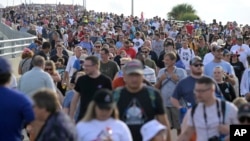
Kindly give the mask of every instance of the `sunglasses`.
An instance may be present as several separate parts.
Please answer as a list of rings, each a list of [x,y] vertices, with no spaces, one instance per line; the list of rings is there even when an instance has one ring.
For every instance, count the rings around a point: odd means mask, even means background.
[[[147,54],[149,52],[147,51],[143,51],[141,52]]]
[[[240,123],[243,123],[247,121],[249,124],[250,122],[250,117],[240,117],[239,119]]]
[[[52,71],[54,69],[50,68],[45,68],[45,71]]]
[[[101,48],[101,46],[94,46],[97,48]]]
[[[197,67],[201,67],[205,65],[201,64],[193,64],[193,66]]]

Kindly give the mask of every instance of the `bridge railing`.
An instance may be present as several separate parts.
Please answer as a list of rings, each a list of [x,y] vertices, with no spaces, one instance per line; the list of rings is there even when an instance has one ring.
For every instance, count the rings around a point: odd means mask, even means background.
[[[0,34],[1,32],[0,41],[0,56],[7,58],[14,58],[20,56],[21,53],[24,48],[29,46],[34,40],[37,37],[30,34],[29,33],[21,32],[18,31],[13,29],[7,25],[3,24],[5,23],[0,22]],[[0,19],[1,21],[1,17]]]
[[[22,51],[24,48],[29,46],[33,41],[36,37],[35,36],[33,37],[24,38],[14,39],[0,40],[0,56],[7,58],[12,58],[19,57],[22,52]]]

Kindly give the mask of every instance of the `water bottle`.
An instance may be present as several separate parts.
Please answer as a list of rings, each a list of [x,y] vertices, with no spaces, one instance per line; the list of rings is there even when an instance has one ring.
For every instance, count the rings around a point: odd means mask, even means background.
[[[184,117],[187,111],[187,108],[185,107],[183,107],[179,109],[179,120],[180,124],[181,124]]]

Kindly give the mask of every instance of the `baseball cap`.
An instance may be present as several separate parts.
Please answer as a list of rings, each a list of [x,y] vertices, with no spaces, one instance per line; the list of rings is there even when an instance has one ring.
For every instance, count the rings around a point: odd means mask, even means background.
[[[224,49],[223,54],[223,56],[227,55],[231,55],[232,54],[228,49]]]
[[[222,50],[224,49],[220,46],[218,45],[213,47],[213,51]]]
[[[139,60],[135,59],[127,63],[126,64],[123,69],[124,69],[124,73],[126,74],[130,74],[134,73],[143,75],[144,74],[143,70],[143,66],[141,62]]]
[[[190,65],[191,65],[195,64],[199,62],[200,63],[202,63],[202,59],[198,56],[196,56],[190,60]]]
[[[245,117],[250,117],[250,104],[248,103],[244,103],[246,104],[243,104],[239,107],[238,112],[238,118]]]
[[[239,36],[237,36],[238,41],[239,40],[243,40],[243,38],[240,34]]]
[[[110,109],[114,107],[115,105],[115,103],[112,96],[112,92],[110,90],[106,89],[101,89],[97,91],[94,95],[94,96],[93,100],[100,109]]]
[[[217,45],[220,46],[224,46],[225,44],[225,43],[222,39],[218,39],[217,41]]]
[[[9,73],[12,71],[10,63],[4,58],[2,57],[0,57],[0,74]]]
[[[146,123],[142,126],[140,131],[143,138],[143,141],[149,141],[158,133],[163,130],[166,130],[167,128],[167,127],[163,125],[155,119],[152,120]]]

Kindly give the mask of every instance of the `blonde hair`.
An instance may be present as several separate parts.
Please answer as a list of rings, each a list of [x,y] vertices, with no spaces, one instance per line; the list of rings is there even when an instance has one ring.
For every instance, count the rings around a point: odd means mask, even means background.
[[[246,99],[242,97],[237,97],[237,98],[233,100],[233,104],[238,108],[243,104],[244,104],[248,103]]]
[[[123,57],[125,58],[121,58],[120,61],[121,62],[128,62],[132,60],[132,59],[128,57]]]
[[[56,68],[55,63],[51,60],[46,60],[45,65],[45,67],[48,66],[52,67],[53,74],[56,73]]]
[[[83,121],[90,121],[96,118],[95,107],[97,106],[95,102],[93,101],[91,101],[88,106],[86,113],[82,120]],[[111,115],[111,117],[113,117],[115,119],[119,119],[119,113],[116,105],[115,108],[112,109],[113,111]]]

